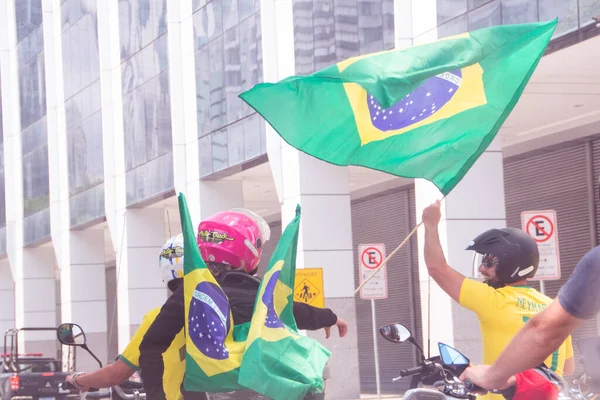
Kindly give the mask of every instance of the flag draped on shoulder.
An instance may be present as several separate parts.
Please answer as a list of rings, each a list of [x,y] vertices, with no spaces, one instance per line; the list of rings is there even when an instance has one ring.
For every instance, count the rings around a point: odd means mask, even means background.
[[[184,195],[179,193],[179,207],[184,240],[184,290],[186,353],[185,390],[191,392],[225,392],[251,389],[275,400],[300,400],[306,393],[323,391],[323,370],[330,353],[314,339],[299,336],[293,313],[293,294],[300,211],[298,206],[295,219],[288,225],[276,247],[269,266],[258,290],[251,322],[234,326],[228,298],[204,262],[199,251]]]
[[[296,148],[319,159],[338,165],[358,165],[409,178],[424,178],[435,184],[444,195],[449,194],[491,142],[518,101],[546,48],[558,22],[554,20],[550,22],[495,26],[404,49],[387,51],[351,58],[307,76],[294,76],[277,83],[262,83],[241,94],[241,98],[265,118],[284,140]]]
[[[330,355],[329,351],[313,339],[299,335],[293,312],[293,292],[296,266],[296,256],[300,217],[300,209],[298,206],[295,218],[286,228],[274,251],[267,270],[260,286],[246,344],[246,349],[239,372],[239,383],[274,400],[294,400],[303,398],[308,392],[321,392],[323,388],[323,370]]]
[[[179,208],[184,240],[184,294],[186,350],[186,370],[184,380],[185,391],[200,392],[220,392],[246,389],[238,383],[238,373],[245,346],[245,338],[234,340],[234,325],[228,299],[204,262],[199,251],[184,195],[179,193]]]

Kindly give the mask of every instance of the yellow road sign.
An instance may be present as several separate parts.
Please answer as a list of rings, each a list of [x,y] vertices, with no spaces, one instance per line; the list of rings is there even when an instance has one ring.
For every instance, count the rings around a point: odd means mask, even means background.
[[[309,269],[297,269],[296,272],[295,279],[294,300],[298,302],[302,302],[313,306],[323,308],[324,306],[323,272],[322,268],[313,268]]]

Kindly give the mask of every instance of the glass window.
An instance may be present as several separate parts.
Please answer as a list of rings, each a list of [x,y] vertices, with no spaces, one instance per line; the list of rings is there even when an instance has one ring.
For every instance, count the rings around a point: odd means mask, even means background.
[[[226,109],[225,82],[225,78],[223,62],[224,51],[223,38],[221,37],[213,41],[209,45],[210,75],[210,103],[211,129],[215,130],[223,127],[226,123],[227,110]]]
[[[449,21],[442,25],[438,27],[438,34],[439,38],[442,38],[463,33],[468,31],[468,23],[466,15],[462,15]]]
[[[21,123],[23,175],[24,227],[23,237],[26,244],[42,239],[49,235],[49,181],[46,115],[45,72],[44,63],[42,17],[41,0],[15,0],[15,7],[18,45],[17,49],[19,68],[20,116]]]
[[[296,74],[307,74],[315,71],[315,49],[313,23],[313,5],[311,0],[293,0],[293,13],[294,35],[295,58]]]
[[[63,69],[64,79],[66,128],[67,128],[69,182],[71,226],[87,222],[104,215],[103,204],[103,178],[102,118],[99,73],[99,57],[97,27],[97,15],[95,2],[83,2],[76,0],[67,0],[61,6],[62,17]],[[97,201],[101,196],[102,202]]]
[[[244,21],[247,18],[251,16],[254,12],[254,0],[237,0],[238,8],[238,13],[240,22]],[[255,1],[260,2],[260,0]]]
[[[553,37],[559,36],[574,30],[578,29],[578,7],[577,0],[538,0],[539,4],[539,20],[542,21],[552,20],[558,17],[559,19],[558,24]]]
[[[168,37],[166,21],[166,0],[120,0],[120,31],[122,42],[122,60],[123,122],[125,138],[125,156],[127,195],[127,204],[131,205],[172,189],[173,185],[172,170],[172,143],[170,97],[168,73]]]
[[[212,134],[212,153],[213,169],[215,172],[220,171],[225,169],[229,166],[228,159],[228,143],[227,130],[220,130]]]
[[[334,15],[336,43],[336,56],[337,60],[341,60],[360,55],[358,20],[358,11],[357,0],[334,0]],[[389,30],[389,22],[384,22],[384,31]],[[389,5],[384,10],[384,20],[386,17]],[[391,41],[394,41],[394,35],[392,34]],[[393,30],[393,20],[391,26]],[[384,34],[384,40],[386,40],[385,33]],[[386,0],[387,4],[391,2]],[[392,11],[392,20],[393,18],[393,9]]]
[[[467,12],[467,0],[437,0],[437,19],[438,25],[442,25],[447,21],[454,18]]]
[[[580,27],[592,23],[597,23],[591,18],[600,14],[600,0],[579,0],[579,5]]]
[[[336,60],[336,42],[335,37],[333,5],[331,1],[327,0],[313,0],[313,13],[314,35],[314,55],[315,69],[318,70],[334,64]]]
[[[487,3],[491,1],[489,0],[467,0],[468,10],[472,10],[473,9],[481,6],[486,4]]]
[[[224,57],[225,84],[227,113],[227,122],[228,124],[236,121],[243,117],[243,111],[242,100],[238,97],[241,92],[241,75],[242,69],[240,59],[240,43],[238,27],[234,27],[225,33],[224,38],[224,44],[225,48]]]
[[[359,42],[360,54],[367,54],[383,50],[383,27],[382,6],[380,1],[376,0],[357,0],[358,12]]]
[[[193,2],[194,11],[193,16],[196,78],[198,149],[200,160],[200,175],[204,177],[245,161],[248,155],[255,157],[254,153],[261,150],[261,136],[256,136],[255,147],[247,148],[245,129],[248,119],[256,115],[255,111],[239,98],[240,93],[250,89],[263,80],[261,46],[260,15],[257,11],[260,0],[213,0],[206,3],[202,0]],[[312,16],[313,4],[309,1],[306,6],[310,9],[311,19],[307,30],[311,36],[310,43],[313,44],[313,33]],[[335,41],[335,31],[331,29],[331,36]],[[261,134],[259,130],[255,130],[257,135]],[[335,61],[335,49],[332,57]]]
[[[222,0],[223,22],[223,29],[226,31],[238,24],[238,0]]]
[[[210,68],[208,46],[205,46],[195,52],[196,89],[197,111],[198,137],[201,137],[211,132],[210,105]]]
[[[228,165],[234,165],[243,163],[245,159],[244,154],[244,132],[243,121],[239,121],[227,127],[227,131],[228,139],[227,137],[228,149]]]
[[[501,17],[500,0],[494,0],[472,11],[468,15],[468,23],[470,31],[501,24]]]
[[[382,0],[383,22],[383,50],[386,50],[395,48],[394,18],[394,4],[393,0]]]
[[[514,24],[536,22],[538,19],[538,10],[537,1],[523,0],[501,0],[502,24]]]
[[[262,141],[260,125],[264,125],[264,121],[262,121],[258,114],[254,114],[243,120],[243,126],[244,138],[243,142],[244,146],[244,156],[246,160],[250,160],[261,155],[261,139]]]

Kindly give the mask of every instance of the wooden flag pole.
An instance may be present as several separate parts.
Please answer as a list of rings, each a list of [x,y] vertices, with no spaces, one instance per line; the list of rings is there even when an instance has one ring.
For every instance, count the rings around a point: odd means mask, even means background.
[[[417,231],[422,224],[422,220],[409,234],[404,240],[394,251],[390,253],[377,269],[375,269],[373,273],[365,279],[359,287],[355,290],[354,294],[357,294],[367,282],[383,268],[391,257],[399,251],[409,240]]]
[[[409,240],[417,231],[419,227],[424,223],[421,220],[413,229],[401,243],[397,247],[397,248],[386,257],[378,268],[373,271],[359,286],[354,292],[355,296],[364,286],[374,276],[384,267],[391,257],[397,253]],[[444,200],[445,196],[440,200],[440,202]]]

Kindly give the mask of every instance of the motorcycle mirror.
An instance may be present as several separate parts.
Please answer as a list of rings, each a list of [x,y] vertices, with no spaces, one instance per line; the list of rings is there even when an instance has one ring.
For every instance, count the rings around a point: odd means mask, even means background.
[[[60,325],[57,329],[57,337],[60,343],[64,345],[71,346],[84,346],[86,343],[86,338],[85,334],[80,326],[76,324],[70,323],[65,323]]]
[[[389,341],[397,343],[401,343],[406,341],[413,337],[411,333],[403,324],[395,323],[397,324],[392,324],[383,326],[379,328],[379,331],[382,336]]]
[[[438,346],[441,360],[443,365],[447,366],[468,367],[470,364],[470,360],[456,349],[443,343],[438,343]]]

